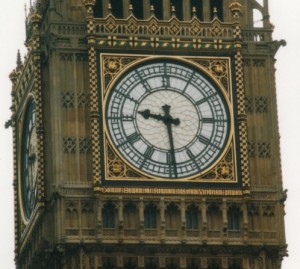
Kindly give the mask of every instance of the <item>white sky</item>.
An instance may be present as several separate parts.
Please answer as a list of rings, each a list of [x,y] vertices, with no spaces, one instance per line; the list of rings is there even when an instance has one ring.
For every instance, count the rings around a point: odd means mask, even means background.
[[[281,140],[281,147],[284,188],[288,188],[288,199],[286,203],[286,229],[289,257],[284,259],[282,269],[294,269],[300,267],[300,234],[299,230],[300,224],[299,198],[300,194],[299,172],[300,164],[300,118],[300,84],[298,62],[300,58],[300,51],[299,47],[300,41],[300,0],[269,0],[271,20],[275,26],[274,39],[283,39],[287,40],[287,46],[279,50],[276,56],[277,62],[276,66],[277,70],[276,77],[277,84],[278,106]],[[30,0],[11,0],[7,1],[1,0],[0,5],[0,109],[0,189],[0,211],[2,216],[0,223],[0,267],[4,269],[14,269],[14,233],[13,210],[13,192],[12,181],[13,177],[12,162],[12,129],[4,129],[4,123],[10,118],[11,92],[11,84],[8,78],[9,74],[15,67],[17,50],[20,49],[23,56],[25,52],[24,45],[25,36],[24,32],[25,28],[24,20],[25,16],[24,4]]]

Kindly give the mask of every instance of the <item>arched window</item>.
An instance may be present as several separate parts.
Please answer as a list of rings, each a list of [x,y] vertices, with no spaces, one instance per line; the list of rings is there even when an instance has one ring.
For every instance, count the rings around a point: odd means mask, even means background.
[[[208,269],[221,269],[220,265],[216,262],[212,262],[208,265]]]
[[[196,11],[195,16],[196,14],[196,16],[199,20],[203,20],[203,1],[201,0],[191,0],[191,13],[193,16],[192,11],[194,7]]]
[[[167,206],[165,217],[166,219],[166,228],[170,230],[178,230],[178,229],[180,226],[180,212],[177,206],[173,203],[172,203]]]
[[[134,263],[130,260],[126,262],[123,267],[125,268],[123,269],[137,269],[137,267],[135,263]]]
[[[233,231],[239,231],[240,229],[240,222],[241,214],[240,209],[236,206],[232,206],[228,209],[227,214],[228,226],[228,230]]]
[[[96,0],[96,2],[94,8],[94,17],[98,18],[102,18],[103,16],[103,5],[101,0]]]
[[[198,208],[194,205],[192,205],[188,207],[186,211],[186,228],[189,229],[199,229],[199,212]]]
[[[173,261],[170,262],[166,265],[166,269],[178,269],[178,265]]]
[[[212,19],[213,19],[216,14],[218,18],[222,21],[223,21],[223,0],[211,0],[210,5],[211,20]]]
[[[230,269],[241,269],[241,267],[238,263],[234,263],[230,265],[229,268]]]
[[[153,6],[154,10],[154,14],[157,19],[162,20],[163,18],[163,1],[161,0],[150,0],[150,5]]]
[[[112,11],[112,15],[113,13],[114,17],[119,18],[123,18],[123,1],[121,0],[110,0]]]
[[[104,262],[102,268],[105,269],[115,269],[115,266],[113,262],[109,260],[108,260]]]
[[[192,262],[189,264],[188,263],[187,269],[198,269],[199,268],[198,264],[194,261],[190,261]]]
[[[143,19],[143,11],[144,13],[143,6],[143,1],[139,0],[130,0],[130,4],[132,5],[133,10],[133,14],[136,18],[141,19]]]
[[[175,13],[176,17],[180,20],[183,20],[183,4],[182,0],[172,0],[172,7],[173,5],[175,9]]]
[[[221,212],[219,208],[216,204],[212,204],[208,207],[207,211],[207,215],[208,227],[209,231],[218,232],[220,232],[222,223],[222,216]]]
[[[115,220],[116,210],[115,205],[110,202],[109,202],[103,206],[102,211],[102,220],[103,228],[115,228]]]
[[[157,226],[157,207],[152,204],[148,205],[147,205],[144,210],[144,227],[147,229],[155,229]]]
[[[128,229],[134,229],[137,227],[138,217],[138,212],[135,204],[134,204],[130,202],[129,203],[125,205],[123,213],[124,213],[124,227]]]
[[[152,261],[149,261],[149,262],[145,264],[145,269],[157,269],[158,267],[156,263]]]

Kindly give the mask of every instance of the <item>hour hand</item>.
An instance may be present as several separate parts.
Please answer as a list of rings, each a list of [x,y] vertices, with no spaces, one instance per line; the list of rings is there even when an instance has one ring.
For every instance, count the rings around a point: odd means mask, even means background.
[[[138,111],[138,113],[142,115],[145,119],[153,118],[159,121],[161,121],[165,118],[159,114],[155,114],[151,113],[149,109],[145,109],[144,111]]]

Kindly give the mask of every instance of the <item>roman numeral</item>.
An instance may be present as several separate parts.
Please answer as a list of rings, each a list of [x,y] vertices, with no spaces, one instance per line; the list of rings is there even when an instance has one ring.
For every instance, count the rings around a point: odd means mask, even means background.
[[[150,159],[154,152],[154,151],[153,147],[147,147],[147,148],[144,154],[145,158],[146,158]]]
[[[206,102],[211,98],[217,95],[217,93],[214,93],[200,100],[195,103],[197,106]]]
[[[167,76],[162,76],[162,83],[163,87],[167,87],[166,88],[170,87],[170,78]]]
[[[133,144],[139,140],[140,140],[140,135],[136,132],[128,136],[127,137],[127,141],[131,144]]]
[[[206,145],[210,144],[210,140],[207,138],[201,135],[199,135],[198,138],[200,142]]]
[[[200,121],[204,123],[214,123],[215,121],[215,119],[211,118],[201,118]]]

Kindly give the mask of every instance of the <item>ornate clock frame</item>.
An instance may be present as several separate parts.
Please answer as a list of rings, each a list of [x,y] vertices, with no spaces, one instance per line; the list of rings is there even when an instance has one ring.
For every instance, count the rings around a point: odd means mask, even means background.
[[[101,53],[99,56],[99,63],[98,76],[100,79],[99,104],[102,104],[104,98],[107,93],[113,84],[123,72],[133,67],[140,62],[146,60],[163,58],[186,62],[195,65],[220,87],[222,87],[226,96],[229,101],[229,108],[232,115],[231,132],[234,134],[231,139],[230,144],[223,153],[219,161],[203,174],[192,179],[184,179],[171,182],[165,179],[161,178],[150,177],[135,169],[124,160],[117,152],[116,148],[109,143],[106,135],[107,131],[103,123],[105,120],[103,111],[102,115],[100,128],[105,133],[101,138],[101,156],[103,156],[101,166],[101,179],[98,183],[96,189],[101,192],[121,192],[144,193],[149,191],[151,193],[166,193],[170,194],[175,193],[207,194],[209,193],[217,195],[227,193],[230,195],[242,195],[242,190],[243,180],[239,169],[241,160],[236,157],[240,155],[239,138],[237,134],[238,119],[237,114],[234,108],[237,102],[237,94],[236,89],[233,85],[233,78],[232,58],[227,56],[217,57],[193,57],[182,55],[174,56],[164,55],[156,56],[137,54],[133,54]],[[99,107],[100,112],[105,108]],[[142,186],[147,188],[139,188]],[[180,188],[184,185],[184,189]]]

